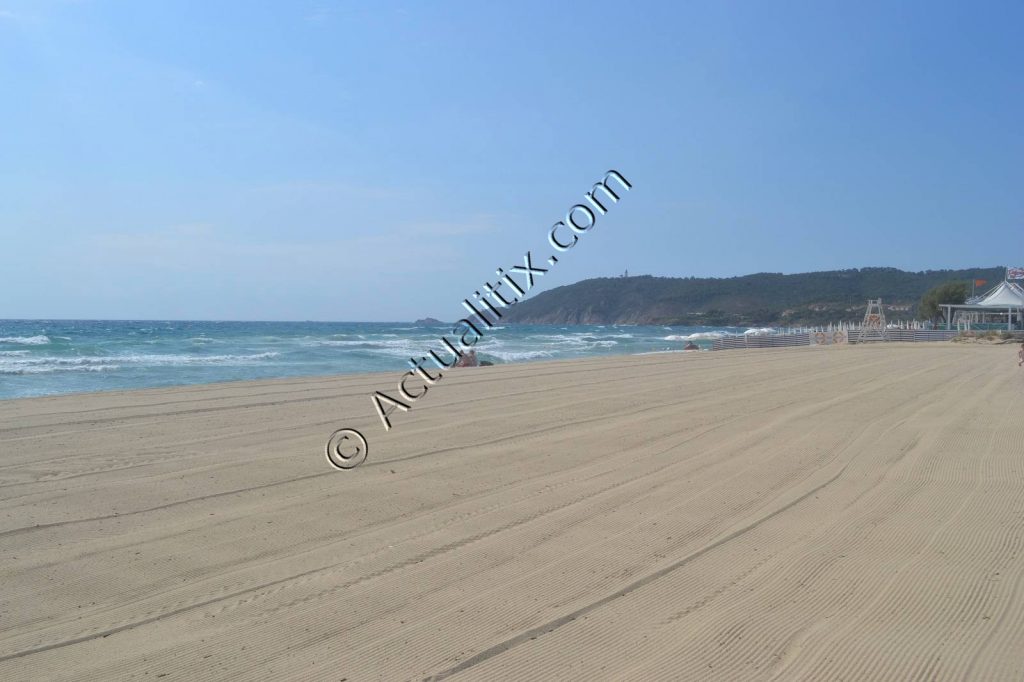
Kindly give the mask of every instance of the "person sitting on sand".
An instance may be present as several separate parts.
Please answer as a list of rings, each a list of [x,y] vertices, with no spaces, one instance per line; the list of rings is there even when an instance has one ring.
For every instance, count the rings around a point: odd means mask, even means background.
[[[699,350],[700,348],[694,342],[690,341],[686,344],[686,345],[683,350],[688,351]]]
[[[459,367],[474,367],[479,366],[479,362],[477,358],[475,350],[470,350],[460,357],[454,366]]]

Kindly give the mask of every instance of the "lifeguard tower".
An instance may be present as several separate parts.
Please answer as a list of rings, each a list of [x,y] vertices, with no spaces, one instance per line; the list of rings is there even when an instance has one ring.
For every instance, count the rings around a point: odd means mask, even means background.
[[[887,332],[885,316],[882,304],[882,300],[880,299],[869,299],[862,326],[857,338],[857,343],[862,343],[874,341],[888,341],[889,337]]]

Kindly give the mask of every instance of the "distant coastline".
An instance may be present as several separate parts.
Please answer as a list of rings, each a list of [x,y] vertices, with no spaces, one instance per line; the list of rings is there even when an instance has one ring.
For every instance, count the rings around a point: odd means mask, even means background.
[[[981,267],[956,270],[903,271],[895,268],[867,268],[794,274],[762,273],[730,278],[682,278],[643,276],[590,279],[546,291],[509,309],[504,319],[510,323],[533,324],[614,324],[710,326],[813,326],[860,319],[868,298],[881,298],[893,319],[913,319],[920,299],[932,287],[951,280],[970,280],[978,278],[994,281],[1002,280],[1005,270],[1001,267]]]

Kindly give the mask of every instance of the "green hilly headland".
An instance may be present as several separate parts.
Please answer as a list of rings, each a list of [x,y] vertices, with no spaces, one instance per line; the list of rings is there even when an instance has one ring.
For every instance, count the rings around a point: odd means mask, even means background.
[[[761,273],[729,278],[682,278],[639,276],[589,279],[543,292],[516,304],[504,312],[504,320],[515,323],[560,324],[764,325],[812,325],[861,318],[868,298],[881,298],[891,319],[909,319],[915,316],[922,295],[936,285],[952,280],[984,279],[993,284],[1003,278],[1004,270],[1000,266],[954,270],[904,271],[894,268],[866,268],[793,274]]]

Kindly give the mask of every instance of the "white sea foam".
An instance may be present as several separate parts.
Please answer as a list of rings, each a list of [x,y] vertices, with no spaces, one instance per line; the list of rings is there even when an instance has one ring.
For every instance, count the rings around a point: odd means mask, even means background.
[[[407,358],[415,356],[421,356],[431,348],[437,348],[441,346],[439,338],[431,337],[429,338],[387,338],[352,340],[334,340],[326,339],[318,341],[310,345],[323,347],[345,349],[356,352],[375,353],[385,356]]]
[[[320,340],[307,343],[302,345],[334,347],[343,347],[357,345],[365,345],[368,343],[363,340]]]
[[[579,353],[598,348],[609,348],[617,345],[621,342],[614,339],[621,338],[634,338],[629,334],[602,334],[598,335],[586,333],[573,333],[571,334],[537,334],[531,335],[525,339],[516,339],[517,346],[524,343],[535,346],[542,346],[551,349],[549,356],[553,356],[562,353]]]
[[[104,364],[96,365],[60,366],[41,366],[11,367],[5,366],[5,363],[0,362],[0,375],[14,375],[37,374],[43,374],[59,372],[99,372],[116,370],[121,369],[119,365]]]
[[[278,356],[277,352],[266,352],[250,355],[224,355],[200,356],[169,354],[131,354],[112,356],[44,357],[31,357],[19,356],[0,359],[0,374],[29,374],[65,371],[106,371],[120,369],[123,365],[138,366],[180,366],[213,365],[244,365]]]
[[[506,350],[491,348],[483,348],[478,352],[496,357],[505,362],[512,362],[543,358],[550,358],[554,355],[551,351],[543,350],[521,351]]]
[[[51,339],[44,335],[36,335],[38,336],[26,337],[0,337],[0,343],[4,343],[24,345],[45,345],[51,343]]]
[[[527,339],[531,342],[538,341],[544,344],[551,344],[568,345],[583,346],[587,344],[582,335],[532,335]]]
[[[712,340],[724,337],[726,335],[721,332],[699,332],[689,335],[671,335],[667,336],[662,340],[671,341],[687,341]]]
[[[747,329],[744,333],[744,335],[751,335],[762,336],[774,334],[776,330],[772,328],[763,327],[765,328],[753,328]]]
[[[52,357],[27,357],[22,356],[16,359],[0,359],[0,374],[13,375],[46,373],[66,371],[104,371],[120,368],[116,365],[110,364],[110,358],[90,357],[64,358]]]
[[[232,354],[218,355],[152,354],[130,354],[99,358],[105,361],[114,361],[131,364],[154,365],[180,365],[184,366],[195,365],[246,364],[259,360],[265,360],[279,356],[278,352],[272,351],[245,355]]]

